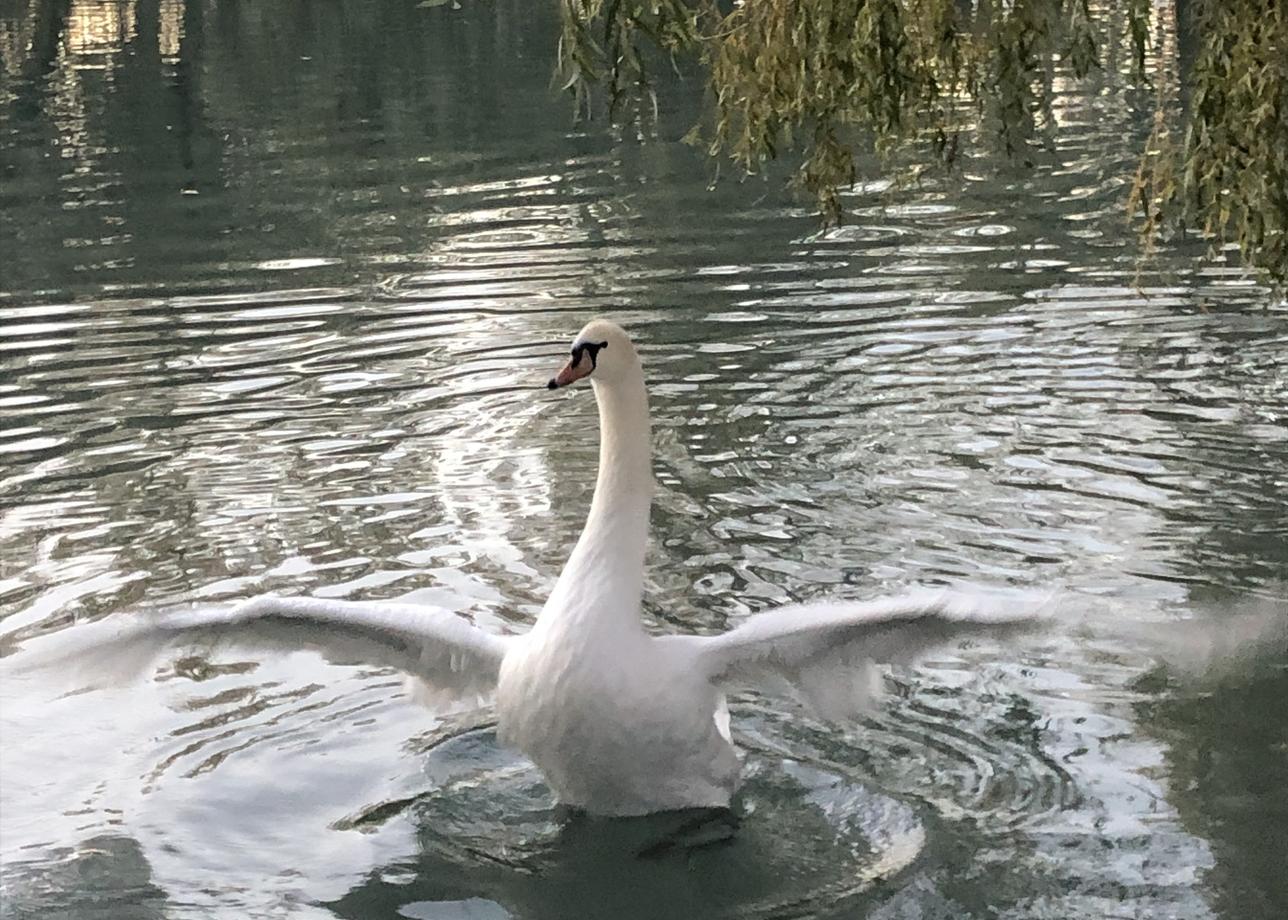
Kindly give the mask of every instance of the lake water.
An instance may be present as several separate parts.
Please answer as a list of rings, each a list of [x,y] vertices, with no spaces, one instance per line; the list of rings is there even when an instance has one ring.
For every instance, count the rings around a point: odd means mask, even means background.
[[[487,711],[449,715],[419,708],[397,675],[296,655],[191,649],[164,658],[149,681],[64,697],[36,681],[5,681],[0,712],[0,916],[16,918],[281,917],[1087,917],[1282,918],[1288,909],[1288,668],[1282,643],[1203,680],[1158,662],[1174,623],[1226,638],[1257,615],[1283,618],[1288,535],[1288,308],[1237,272],[1167,249],[1139,276],[1121,207],[1154,95],[1125,79],[1125,47],[1085,85],[1054,77],[1056,130],[1030,169],[972,158],[959,174],[896,190],[861,185],[846,197],[850,223],[826,234],[775,177],[716,183],[702,155],[677,142],[699,109],[701,85],[668,76],[655,125],[573,124],[570,103],[548,88],[558,27],[552,7],[503,0],[428,7],[374,0],[263,5],[236,0],[37,0],[0,9],[0,648],[143,609],[271,592],[425,601],[465,611],[490,629],[518,632],[530,625],[580,529],[597,457],[591,393],[541,388],[585,319],[610,314],[639,340],[652,393],[657,484],[646,614],[654,629],[705,633],[786,599],[870,596],[943,580],[1053,587],[1076,599],[1050,636],[952,650],[892,677],[888,704],[859,723],[827,727],[776,697],[744,697],[734,708],[750,778],[734,840],[636,857],[638,840],[670,833],[647,822],[560,822],[529,766],[494,743]]]

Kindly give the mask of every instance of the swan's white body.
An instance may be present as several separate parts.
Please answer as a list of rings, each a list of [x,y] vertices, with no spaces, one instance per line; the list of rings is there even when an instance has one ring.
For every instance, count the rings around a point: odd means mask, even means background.
[[[496,702],[502,739],[524,751],[537,764],[560,801],[598,814],[632,815],[697,806],[726,806],[737,787],[740,761],[716,717],[723,696],[710,682],[686,666],[686,655],[669,653],[662,643],[643,634],[574,636],[552,629],[545,641],[522,637],[502,664]]]
[[[500,636],[480,630],[450,611],[410,605],[262,597],[230,609],[200,609],[160,617],[92,641],[97,658],[148,659],[163,645],[204,634],[288,647],[313,646],[346,660],[387,663],[421,679],[429,689],[446,698],[495,694],[500,737],[532,758],[561,802],[599,815],[634,815],[679,808],[727,806],[738,786],[740,763],[730,738],[724,688],[776,684],[803,697],[825,716],[842,716],[872,695],[872,664],[905,660],[966,634],[1007,631],[1031,623],[1038,605],[1031,597],[986,598],[974,592],[920,591],[876,602],[791,605],[758,615],[731,631],[715,636],[649,636],[641,621],[640,608],[652,482],[647,394],[638,357],[625,332],[609,322],[596,320],[584,328],[574,343],[572,360],[550,387],[591,376],[600,410],[601,440],[599,477],[584,531],[533,629],[523,636]]]

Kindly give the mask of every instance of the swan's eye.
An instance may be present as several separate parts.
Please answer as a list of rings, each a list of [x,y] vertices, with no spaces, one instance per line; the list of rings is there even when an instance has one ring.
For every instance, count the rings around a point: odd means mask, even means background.
[[[607,341],[598,343],[588,342],[575,344],[571,350],[571,363],[575,368],[580,362],[583,351],[588,353],[591,360],[592,370],[597,366],[597,356],[599,351],[607,347]]]

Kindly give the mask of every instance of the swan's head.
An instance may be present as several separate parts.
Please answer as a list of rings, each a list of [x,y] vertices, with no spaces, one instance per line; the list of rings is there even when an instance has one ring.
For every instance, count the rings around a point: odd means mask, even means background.
[[[639,359],[627,334],[619,326],[607,320],[597,319],[587,324],[572,341],[569,362],[546,384],[551,390],[563,387],[583,378],[590,378],[593,384],[612,385],[641,374]]]

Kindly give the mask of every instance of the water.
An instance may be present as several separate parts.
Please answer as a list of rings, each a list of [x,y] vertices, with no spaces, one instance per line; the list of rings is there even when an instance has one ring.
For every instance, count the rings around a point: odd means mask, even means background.
[[[751,777],[733,840],[637,857],[673,827],[563,822],[528,766],[492,743],[487,713],[438,714],[416,707],[397,675],[297,656],[190,650],[167,658],[147,683],[66,697],[19,681],[3,686],[0,839],[4,917],[1006,916],[1282,917],[1288,910],[1288,675],[1281,646],[1214,680],[1162,667],[1143,624],[1228,624],[1257,597],[1282,597],[1288,562],[1288,312],[1238,273],[1168,249],[1139,277],[1120,206],[1153,96],[1122,78],[1126,56],[1083,86],[1055,79],[1058,131],[1030,171],[980,158],[911,189],[862,186],[847,197],[851,223],[826,234],[773,177],[717,184],[701,156],[676,142],[696,113],[701,87],[669,76],[656,126],[577,125],[548,84],[556,32],[552,11],[508,1],[427,7],[359,0],[330,6],[59,0],[0,11],[0,648],[141,608],[275,592],[426,601],[470,612],[485,627],[518,632],[531,623],[580,528],[596,459],[590,394],[540,390],[580,323],[601,311],[626,324],[641,343],[652,393],[658,490],[646,612],[651,628],[706,632],[793,597],[864,596],[943,579],[1059,586],[1076,596],[1067,629],[1013,646],[957,649],[894,676],[889,704],[859,724],[825,727],[774,697],[745,697],[734,710]]]

